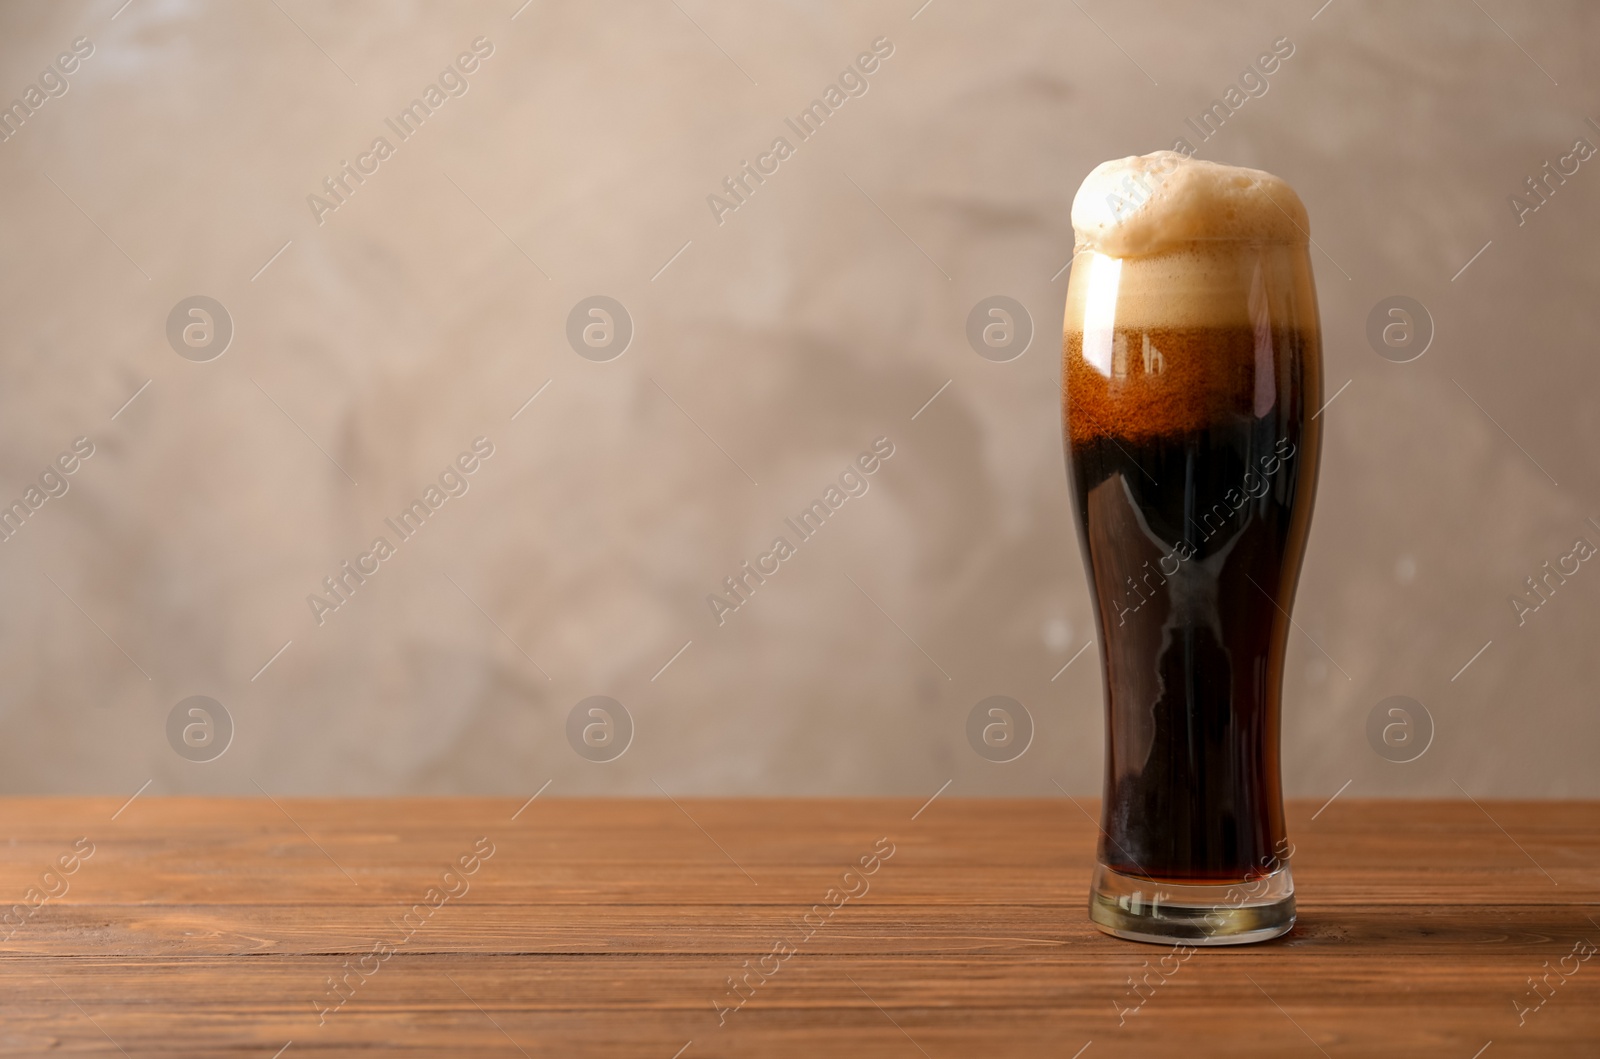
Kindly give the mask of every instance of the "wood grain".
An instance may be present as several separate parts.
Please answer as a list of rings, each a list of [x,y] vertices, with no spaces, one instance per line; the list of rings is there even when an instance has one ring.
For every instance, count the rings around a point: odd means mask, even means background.
[[[274,1056],[378,1056],[816,1056],[838,1048],[854,1056],[1063,1056],[1426,1056],[1483,1057],[1600,1055],[1600,958],[1551,974],[1543,1007],[1529,986],[1584,942],[1600,943],[1600,803],[1359,801],[1289,807],[1301,920],[1286,939],[1249,948],[1201,951],[1135,994],[1129,980],[1157,967],[1167,949],[1118,941],[1093,930],[1083,909],[1094,853],[1093,801],[938,799],[916,816],[921,800],[568,800],[546,797],[521,810],[521,799],[140,799],[119,812],[123,799],[0,799],[0,900],[26,905],[50,889],[60,894],[0,929],[0,1055]],[[885,838],[894,846],[860,892],[808,934],[799,919]],[[738,1010],[728,980],[765,955],[769,966]],[[484,838],[494,848],[471,875],[442,882],[443,873]],[[81,838],[94,848],[69,876],[43,874]],[[347,973],[342,1007],[329,978]],[[774,944],[793,945],[794,955],[777,962]]]

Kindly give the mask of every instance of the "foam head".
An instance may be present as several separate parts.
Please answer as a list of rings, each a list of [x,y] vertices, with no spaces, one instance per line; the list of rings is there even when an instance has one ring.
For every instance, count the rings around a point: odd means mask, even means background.
[[[1308,259],[1309,226],[1304,205],[1285,181],[1262,171],[1191,159],[1178,152],[1164,151],[1105,162],[1091,171],[1074,199],[1072,218],[1077,239],[1074,269],[1067,296],[1068,329],[1078,326],[1173,327],[1255,326],[1268,316],[1282,322],[1297,318],[1288,303],[1314,307]]]
[[[1089,249],[1112,257],[1136,257],[1161,253],[1198,242],[1221,241],[1306,246],[1310,235],[1306,210],[1289,184],[1265,171],[1193,159],[1173,150],[1103,162],[1088,175],[1074,198],[1071,217],[1079,250]]]

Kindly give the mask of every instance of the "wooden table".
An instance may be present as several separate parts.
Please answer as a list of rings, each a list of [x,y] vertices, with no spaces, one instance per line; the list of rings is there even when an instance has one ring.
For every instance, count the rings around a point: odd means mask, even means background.
[[[1094,847],[1093,801],[1049,800],[568,800],[542,799],[169,799],[0,799],[0,898],[17,903],[0,941],[0,1054],[223,1056],[413,1055],[702,1057],[1245,1056],[1600,1056],[1600,959],[1579,959],[1600,936],[1600,803],[1355,801],[1290,806],[1301,920],[1290,936],[1268,944],[1170,957],[1168,949],[1114,940],[1090,928],[1084,909]]]

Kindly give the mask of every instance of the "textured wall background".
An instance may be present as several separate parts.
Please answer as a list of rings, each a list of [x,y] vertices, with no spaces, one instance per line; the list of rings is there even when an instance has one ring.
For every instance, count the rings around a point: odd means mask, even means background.
[[[1093,634],[1060,452],[1057,345],[1075,185],[1098,160],[1168,146],[1279,37],[1294,53],[1199,149],[1203,157],[1266,168],[1293,182],[1311,212],[1331,392],[1320,496],[1288,665],[1284,757],[1290,795],[1382,794],[1597,796],[1600,571],[1586,563],[1519,627],[1510,596],[1582,536],[1600,545],[1600,362],[1594,355],[1600,158],[1586,161],[1520,223],[1510,197],[1581,138],[1600,145],[1600,10],[1582,3],[1248,3],[894,3],[324,4],[111,1],[0,8],[0,101],[24,98],[23,121],[0,146],[0,490],[9,504],[81,435],[95,451],[0,549],[0,787],[9,792],[330,792],[598,792],[843,793],[1097,792],[1103,724]],[[705,601],[880,435],[895,455],[720,628]],[[320,627],[306,600],[481,435],[495,454]],[[597,693],[623,702],[636,728],[628,753],[603,765],[580,758],[565,735],[572,705]],[[996,765],[967,744],[968,711],[995,693],[1023,701],[1037,729],[1023,757]],[[997,293],[1022,302],[1037,332],[1025,355],[1001,364],[979,357],[964,334],[974,304]],[[1372,308],[1394,294],[1419,299],[1437,330],[1425,356],[1402,365],[1378,356],[1365,337]],[[1419,699],[1437,728],[1424,757],[1396,765],[1368,745],[1367,715],[1391,694]],[[636,331],[624,355],[602,363],[578,356],[565,335],[573,306],[597,294],[624,304]],[[174,704],[194,694],[220,701],[235,726],[228,752],[205,764],[180,757],[166,729]],[[165,334],[169,312],[193,294],[220,301],[235,327],[226,353],[205,363],[179,357]],[[879,37],[894,51],[808,141],[785,128]],[[480,37],[493,51],[404,142],[386,125]],[[783,135],[795,150],[738,210],[716,219],[706,197]],[[383,135],[394,149],[342,205],[318,218],[306,199]],[[39,73],[80,37],[94,48],[59,87]]]

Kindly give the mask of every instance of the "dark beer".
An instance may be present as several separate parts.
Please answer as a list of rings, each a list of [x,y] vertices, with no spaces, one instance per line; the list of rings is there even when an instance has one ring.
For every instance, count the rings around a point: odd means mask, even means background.
[[[1106,765],[1101,835],[1089,913],[1101,930],[1136,940],[1229,944],[1274,938],[1292,927],[1295,911],[1279,769],[1280,694],[1293,598],[1308,534],[1320,446],[1321,350],[1304,208],[1288,185],[1269,174],[1160,153],[1107,163],[1091,173],[1073,203],[1078,245],[1068,289],[1063,352],[1064,439],[1082,549],[1095,610],[1106,697]]]
[[[1115,346],[1140,351],[1115,387],[1082,360],[1082,332],[1066,334],[1068,452],[1082,547],[1100,629],[1099,646],[1107,686],[1108,728],[1101,862],[1126,875],[1183,883],[1238,882],[1266,872],[1286,848],[1278,764],[1279,695],[1293,593],[1304,546],[1317,458],[1316,424],[1307,424],[1319,389],[1304,367],[1317,362],[1316,336],[1282,329],[1270,334],[1272,403],[1264,415],[1254,415],[1257,333],[1241,328],[1116,330]],[[1214,376],[1217,384],[1199,385],[1190,376]],[[1165,412],[1181,403],[1181,422]],[[1156,416],[1139,414],[1153,403]]]

